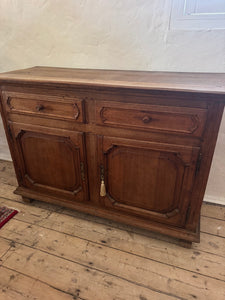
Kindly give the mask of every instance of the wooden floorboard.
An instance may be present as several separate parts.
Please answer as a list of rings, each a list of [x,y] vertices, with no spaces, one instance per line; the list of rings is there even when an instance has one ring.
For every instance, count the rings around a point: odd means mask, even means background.
[[[4,300],[9,300],[13,299],[18,300],[30,299],[53,300],[75,300],[74,295],[66,293],[55,288],[41,281],[25,275],[14,270],[6,268],[2,265],[0,275],[0,294]],[[78,300],[82,298],[77,297]]]
[[[202,208],[201,227],[201,244],[193,243],[192,249],[186,249],[176,245],[176,240],[144,230],[121,224],[42,202],[35,201],[31,204],[23,204],[20,196],[13,194],[16,184],[13,167],[11,162],[0,161],[0,204],[18,209],[19,213],[0,230],[0,299],[69,299],[118,300],[135,299],[140,300],[169,299],[200,299],[219,300],[225,299],[225,207],[208,204],[204,204]]]
[[[112,248],[129,253],[133,254],[167,264],[203,274],[213,276],[217,276],[218,272],[218,268],[223,268],[224,258],[214,254],[215,250],[210,244],[214,243],[218,249],[225,240],[215,236],[211,238],[210,243],[203,250],[199,245],[198,251],[194,250],[184,249],[176,245],[167,243],[167,248],[165,242],[131,232],[103,225],[103,224],[94,223],[88,220],[75,218],[70,216],[55,212],[51,212],[32,206],[28,206],[22,203],[18,203],[16,208],[20,210],[20,213],[15,216],[13,220],[18,220],[23,221],[25,227],[34,224],[42,228],[41,230],[48,229],[81,239],[88,242],[96,243],[102,246]],[[2,199],[2,204],[3,204],[11,208],[14,203],[8,200]],[[207,234],[203,234],[203,244],[205,239],[207,245],[208,239]],[[7,234],[16,234],[17,230],[16,228]],[[7,225],[3,230],[7,231]],[[18,227],[22,229],[22,224]],[[4,232],[2,229],[2,235]],[[224,252],[216,250],[218,252]]]

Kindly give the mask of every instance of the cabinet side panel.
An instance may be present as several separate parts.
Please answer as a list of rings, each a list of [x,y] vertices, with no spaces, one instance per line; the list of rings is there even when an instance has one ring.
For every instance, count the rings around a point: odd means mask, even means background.
[[[218,135],[218,133],[223,113],[224,107],[224,103],[220,102],[214,103],[209,103],[209,107],[206,125],[202,143],[202,150],[201,148],[202,157],[201,161],[198,167],[198,171],[196,175],[194,186],[191,199],[189,215],[187,219],[186,228],[189,230],[195,231],[198,225],[200,216],[200,211],[207,183],[208,178],[213,156]]]
[[[2,87],[0,87],[0,112],[2,119],[5,132],[9,148],[13,163],[17,179],[18,183],[21,181],[21,175],[19,171],[19,168],[16,162],[15,156],[16,156],[13,145],[12,136],[9,124],[7,120],[7,117],[6,110],[3,103],[4,103],[3,99],[4,97]]]

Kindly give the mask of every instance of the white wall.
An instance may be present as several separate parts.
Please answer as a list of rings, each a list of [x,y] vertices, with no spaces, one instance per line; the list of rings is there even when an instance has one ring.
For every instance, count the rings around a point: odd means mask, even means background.
[[[225,72],[225,30],[192,30],[188,31],[178,30],[169,30],[171,0],[26,0],[0,0],[0,72],[38,65],[93,68],[178,71]],[[225,121],[223,119],[206,194],[207,201],[218,200],[225,204],[225,156],[224,152],[225,146]],[[2,150],[6,142],[0,129],[0,158],[6,158],[7,154]]]

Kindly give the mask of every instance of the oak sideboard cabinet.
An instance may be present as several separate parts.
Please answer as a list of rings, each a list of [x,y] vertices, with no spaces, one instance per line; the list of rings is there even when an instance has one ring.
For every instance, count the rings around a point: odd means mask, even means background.
[[[1,104],[1,113],[19,185],[14,193],[21,195],[24,200],[34,199],[57,204],[95,215],[175,237],[189,244],[199,241],[199,225],[200,211],[223,111],[225,100],[225,74],[217,74],[150,72],[97,70],[41,67],[35,67],[27,69],[0,74]]]

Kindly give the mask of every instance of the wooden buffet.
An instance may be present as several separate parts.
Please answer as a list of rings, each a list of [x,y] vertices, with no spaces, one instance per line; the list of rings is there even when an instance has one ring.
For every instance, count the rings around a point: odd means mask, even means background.
[[[32,68],[0,74],[1,102],[2,117],[18,181],[18,187],[14,193],[21,195],[25,201],[33,199],[54,203],[88,213],[172,236],[188,243],[199,242],[199,223],[200,211],[223,111],[225,100],[225,74],[178,73],[98,70],[40,67]]]

